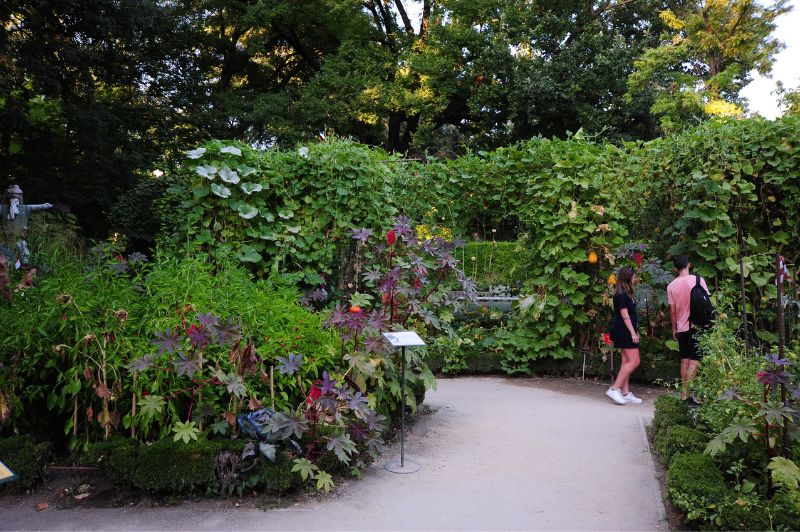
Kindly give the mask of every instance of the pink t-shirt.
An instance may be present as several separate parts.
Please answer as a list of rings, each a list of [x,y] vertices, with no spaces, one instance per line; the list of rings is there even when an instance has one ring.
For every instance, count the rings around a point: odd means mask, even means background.
[[[669,305],[675,307],[677,323],[677,332],[684,332],[690,329],[689,317],[690,315],[690,294],[692,289],[696,283],[696,276],[692,274],[688,275],[676,277],[668,286],[667,291],[668,301]],[[708,293],[708,288],[704,279],[701,278],[701,285]]]

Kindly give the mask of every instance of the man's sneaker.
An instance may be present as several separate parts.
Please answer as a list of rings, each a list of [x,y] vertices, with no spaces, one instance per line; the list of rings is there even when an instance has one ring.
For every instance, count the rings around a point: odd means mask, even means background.
[[[627,395],[623,394],[622,396],[625,402],[628,403],[637,404],[641,404],[643,401],[639,398],[635,396],[631,391]]]
[[[627,404],[620,390],[619,389],[609,388],[605,393],[609,398],[617,404],[622,405]]]

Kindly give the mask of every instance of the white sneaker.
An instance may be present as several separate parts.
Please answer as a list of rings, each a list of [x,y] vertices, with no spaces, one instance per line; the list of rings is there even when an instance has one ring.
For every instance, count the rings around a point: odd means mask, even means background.
[[[619,389],[609,388],[605,393],[609,398],[617,404],[622,405],[626,404],[624,397]]]
[[[622,395],[623,400],[627,403],[637,404],[641,404],[643,401],[639,398],[635,396],[632,392],[630,392],[626,395]]]

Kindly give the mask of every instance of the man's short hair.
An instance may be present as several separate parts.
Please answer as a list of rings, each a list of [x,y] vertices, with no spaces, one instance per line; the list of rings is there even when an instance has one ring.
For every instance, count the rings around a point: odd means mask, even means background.
[[[679,271],[686,269],[688,267],[689,263],[688,259],[683,255],[675,255],[672,259],[675,269]]]

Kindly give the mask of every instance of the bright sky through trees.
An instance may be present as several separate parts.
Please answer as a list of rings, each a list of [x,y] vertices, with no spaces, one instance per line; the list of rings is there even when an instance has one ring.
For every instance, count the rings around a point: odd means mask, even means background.
[[[775,90],[777,81],[781,81],[787,89],[800,87],[800,31],[800,0],[793,0],[788,3],[793,6],[793,10],[777,19],[777,28],[774,35],[786,45],[785,49],[777,55],[772,74],[772,79],[766,78],[755,73],[753,81],[741,92],[750,102],[750,113],[758,113],[765,117],[771,119],[781,115],[781,111],[778,107],[778,96],[771,93]]]

